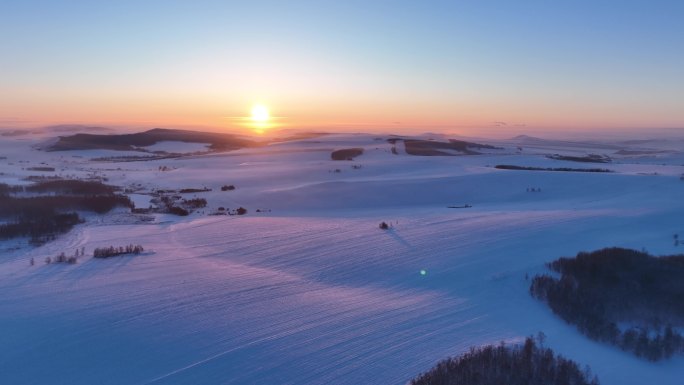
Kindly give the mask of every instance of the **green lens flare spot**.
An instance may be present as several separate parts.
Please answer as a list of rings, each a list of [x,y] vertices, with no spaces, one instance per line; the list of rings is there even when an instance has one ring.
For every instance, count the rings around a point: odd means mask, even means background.
[[[420,270],[420,275],[423,276],[425,276],[427,274],[427,270],[423,269]]]

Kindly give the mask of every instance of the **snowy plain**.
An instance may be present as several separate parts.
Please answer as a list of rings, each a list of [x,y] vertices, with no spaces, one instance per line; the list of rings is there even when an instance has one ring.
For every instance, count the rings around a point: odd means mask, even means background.
[[[546,271],[544,264],[559,257],[611,246],[645,249],[654,254],[683,253],[672,241],[673,233],[684,233],[684,153],[653,141],[617,145],[514,140],[485,142],[504,147],[481,156],[410,156],[378,135],[339,134],[220,153],[135,162],[94,161],[80,151],[44,152],[35,147],[36,140],[1,138],[0,183],[19,184],[28,175],[99,176],[134,193],[133,198],[145,205],[147,194],[159,189],[212,188],[209,192],[182,194],[207,199],[208,206],[185,218],[155,213],[151,222],[140,223],[123,209],[88,221],[50,243],[34,248],[17,241],[0,241],[0,384],[403,384],[442,359],[463,353],[473,346],[519,341],[542,330],[547,336],[547,345],[567,357],[591,367],[603,384],[681,384],[684,373],[683,356],[653,364],[584,337],[528,295],[529,276]],[[75,265],[45,265],[39,261],[63,251],[133,243],[145,246],[148,254],[100,260],[84,257]],[[498,164],[545,167],[608,168],[615,173],[587,173],[501,170],[491,167]],[[546,154],[570,155],[607,154],[614,162],[600,165],[548,159]],[[361,146],[366,152],[352,161],[331,161],[331,150]],[[246,216],[210,216],[221,207],[233,209],[241,206],[250,210]],[[55,166],[55,172],[28,171],[28,167]],[[378,229],[381,220],[393,224],[389,232]],[[237,186],[235,191],[220,191],[226,183]],[[446,208],[467,204],[473,207],[461,209]],[[40,263],[29,266],[32,257]]]

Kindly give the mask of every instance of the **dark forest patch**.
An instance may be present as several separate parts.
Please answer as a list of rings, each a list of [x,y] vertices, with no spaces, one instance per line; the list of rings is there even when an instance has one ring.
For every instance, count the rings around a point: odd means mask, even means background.
[[[587,370],[580,370],[579,364],[555,354],[551,349],[543,347],[531,338],[527,338],[523,345],[513,346],[500,345],[472,348],[468,353],[456,358],[450,358],[440,362],[427,372],[410,381],[409,385],[502,385],[599,385],[598,379]]]
[[[588,253],[582,252],[573,258],[561,258],[547,265],[554,271],[561,274],[560,279],[547,275],[539,275],[534,278],[530,287],[530,295],[545,302],[553,312],[569,323],[575,325],[582,333],[595,340],[615,345],[638,356],[654,361],[670,357],[674,354],[684,352],[684,339],[674,328],[684,326],[684,255],[655,257],[643,252],[619,248],[608,248]]]
[[[336,161],[343,160],[352,160],[356,157],[362,155],[364,151],[363,148],[348,148],[344,149],[336,150],[331,153],[331,159]]]
[[[114,193],[119,188],[92,181],[68,180],[46,180],[27,186],[16,186],[0,185],[0,217],[8,222],[0,225],[0,239],[8,239],[20,237],[30,237],[31,243],[40,244],[53,239],[58,235],[68,232],[74,225],[84,222],[75,211],[87,211],[102,214],[111,210],[115,207],[120,206],[132,208],[133,204],[128,197]],[[26,191],[35,194],[46,194],[35,196],[15,196]]]
[[[111,195],[120,188],[102,183],[97,181],[87,181],[71,179],[51,179],[49,180],[42,180],[35,183],[24,188],[26,192],[41,193],[51,193],[77,195]]]
[[[34,167],[30,167],[26,168],[26,170],[33,171],[52,172],[56,171],[54,167],[42,166],[36,166]]]
[[[488,149],[493,150],[502,149],[502,148],[489,145],[463,141],[457,140],[450,140],[447,142],[443,142],[427,140],[409,139],[404,139],[405,149],[407,154],[421,156],[454,156],[453,150],[465,155],[476,155],[480,154],[479,150]]]

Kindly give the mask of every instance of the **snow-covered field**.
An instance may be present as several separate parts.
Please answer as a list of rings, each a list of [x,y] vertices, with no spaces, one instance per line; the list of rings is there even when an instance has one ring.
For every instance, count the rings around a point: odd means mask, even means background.
[[[99,176],[136,193],[132,197],[144,207],[149,193],[156,189],[211,188],[210,192],[183,194],[207,199],[209,205],[186,218],[154,213],[154,220],[143,224],[121,210],[89,220],[55,241],[34,249],[16,241],[0,241],[0,384],[402,384],[444,358],[465,352],[470,346],[518,340],[543,330],[550,348],[582,364],[588,364],[604,384],[682,384],[684,357],[653,363],[587,339],[528,294],[529,276],[545,270],[544,264],[559,257],[610,246],[632,247],[658,254],[684,253],[671,242],[674,233],[684,234],[684,153],[671,149],[672,142],[637,142],[618,145],[531,141],[488,141],[505,149],[475,156],[425,157],[407,155],[399,145],[396,155],[383,137],[349,133],[223,153],[141,162],[98,162],[77,152],[41,152],[31,140],[7,137],[0,140],[0,183],[19,184],[28,175]],[[45,265],[41,261],[60,252],[141,243],[149,253],[100,260],[84,257],[75,265]],[[610,168],[616,173],[584,173],[500,170],[491,167],[498,164],[547,167]],[[552,160],[545,154],[605,154],[614,158],[614,163],[598,164]],[[331,161],[331,150],[362,146],[366,152],[353,161]],[[246,216],[209,216],[220,207],[234,209],[241,206],[250,210]],[[55,172],[29,171],[36,166],[55,166]],[[381,220],[393,224],[389,232],[378,229]],[[235,191],[220,191],[228,183],[237,186]],[[468,204],[471,208],[446,208]]]

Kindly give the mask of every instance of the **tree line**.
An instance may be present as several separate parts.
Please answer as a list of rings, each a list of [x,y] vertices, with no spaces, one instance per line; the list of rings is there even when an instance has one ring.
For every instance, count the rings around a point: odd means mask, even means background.
[[[142,253],[144,249],[141,245],[137,245],[129,244],[129,245],[117,247],[112,246],[100,248],[95,248],[93,252],[93,258],[106,258],[123,255],[127,255],[131,254],[134,255],[138,255]]]
[[[499,169],[510,170],[536,171],[545,171],[568,172],[588,172],[597,173],[595,172],[609,173],[614,172],[610,169],[598,168],[574,168],[564,167],[554,168],[536,167],[528,166],[506,165],[497,165],[493,168]]]

